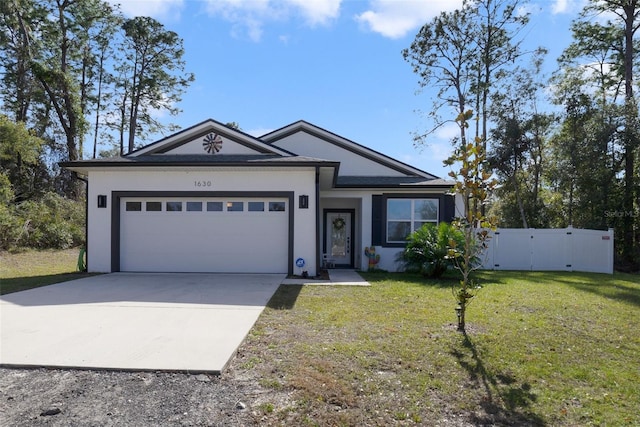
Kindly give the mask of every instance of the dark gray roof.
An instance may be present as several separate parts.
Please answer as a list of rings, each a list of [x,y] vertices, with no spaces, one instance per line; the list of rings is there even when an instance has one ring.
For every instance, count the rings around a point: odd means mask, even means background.
[[[431,187],[448,188],[454,186],[453,182],[438,178],[434,179],[427,179],[424,177],[412,176],[414,177],[400,176],[338,176],[336,184],[337,187],[351,187],[355,188],[368,187]]]
[[[117,166],[134,166],[138,165],[143,166],[163,165],[170,166],[193,166],[216,165],[240,165],[257,164],[261,165],[276,164],[309,164],[313,165],[324,164],[328,166],[336,166],[338,162],[302,156],[282,156],[275,154],[223,155],[191,154],[151,154],[126,157],[105,158],[90,160],[82,160],[71,162],[63,162],[60,166],[67,167],[94,167]]]

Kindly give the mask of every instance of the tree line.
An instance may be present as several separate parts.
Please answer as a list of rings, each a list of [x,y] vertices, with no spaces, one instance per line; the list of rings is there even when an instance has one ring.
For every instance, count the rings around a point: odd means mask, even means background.
[[[149,134],[172,129],[172,125],[158,121],[155,113],[161,110],[173,115],[180,112],[176,104],[195,76],[185,70],[183,41],[175,32],[165,29],[161,23],[149,17],[125,18],[117,8],[101,0],[7,0],[0,2],[0,71],[0,96],[3,114],[11,121],[25,124],[31,132],[43,140],[40,165],[31,166],[40,169],[40,173],[29,172],[32,179],[45,174],[56,183],[51,189],[75,198],[80,196],[79,189],[70,176],[54,169],[58,160],[75,160],[103,155],[122,154],[133,150]],[[28,188],[48,186],[46,182],[30,183],[15,179],[24,165],[15,157],[12,162],[4,158],[1,171],[12,178],[17,201],[29,199],[32,195]]]
[[[57,162],[124,154],[135,149],[151,134],[174,129],[173,125],[156,120],[159,111],[174,115],[180,112],[177,104],[195,76],[185,70],[183,39],[150,17],[125,18],[117,8],[102,0],[0,0],[0,186],[0,249],[23,246],[36,247],[68,247],[81,244],[84,239],[83,185],[71,173],[58,169]]]
[[[637,96],[640,69],[638,29],[640,25],[640,8],[637,0],[590,0],[571,25],[572,41],[557,60],[557,66],[549,77],[543,74],[547,52],[544,47],[526,50],[524,46],[530,16],[524,0],[465,0],[461,9],[442,13],[423,26],[403,55],[418,76],[420,85],[437,91],[428,114],[432,127],[415,136],[416,144],[426,144],[437,129],[451,122],[459,125],[458,135],[452,142],[456,151],[479,143],[477,149],[485,153],[487,165],[499,181],[499,185],[485,207],[501,227],[567,227],[604,229],[614,227],[616,236],[616,260],[619,268],[638,269],[640,265],[640,199],[639,164],[640,126]],[[472,110],[476,125],[467,127],[454,120]]]

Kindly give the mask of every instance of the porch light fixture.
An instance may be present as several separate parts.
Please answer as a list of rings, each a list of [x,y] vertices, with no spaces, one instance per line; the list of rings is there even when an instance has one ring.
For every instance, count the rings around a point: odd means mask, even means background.
[[[299,208],[302,209],[308,209],[309,205],[309,196],[307,195],[300,195],[299,198]]]
[[[105,195],[98,195],[97,198],[97,207],[100,208],[106,208],[107,206],[107,196]]]

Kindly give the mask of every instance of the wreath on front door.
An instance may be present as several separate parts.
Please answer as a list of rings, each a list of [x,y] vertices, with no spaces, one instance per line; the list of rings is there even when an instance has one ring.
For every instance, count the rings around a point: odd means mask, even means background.
[[[345,225],[345,221],[343,218],[339,217],[337,218],[335,218],[332,223],[335,230],[341,230],[343,229]]]

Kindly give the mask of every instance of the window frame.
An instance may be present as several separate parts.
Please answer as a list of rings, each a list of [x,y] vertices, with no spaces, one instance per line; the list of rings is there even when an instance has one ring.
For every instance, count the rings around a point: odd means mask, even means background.
[[[426,223],[431,223],[438,225],[442,220],[442,196],[435,194],[431,195],[409,194],[384,194],[382,200],[382,226],[381,235],[383,247],[406,247],[406,240],[401,241],[389,240],[389,222],[402,222],[402,220],[396,219],[389,220],[389,201],[396,200],[410,200],[411,219],[404,219],[404,222],[410,222],[410,229],[409,233],[415,231],[415,224],[420,222],[420,226]],[[435,220],[429,220],[425,221],[415,217],[415,201],[431,200],[435,203],[436,211]]]

